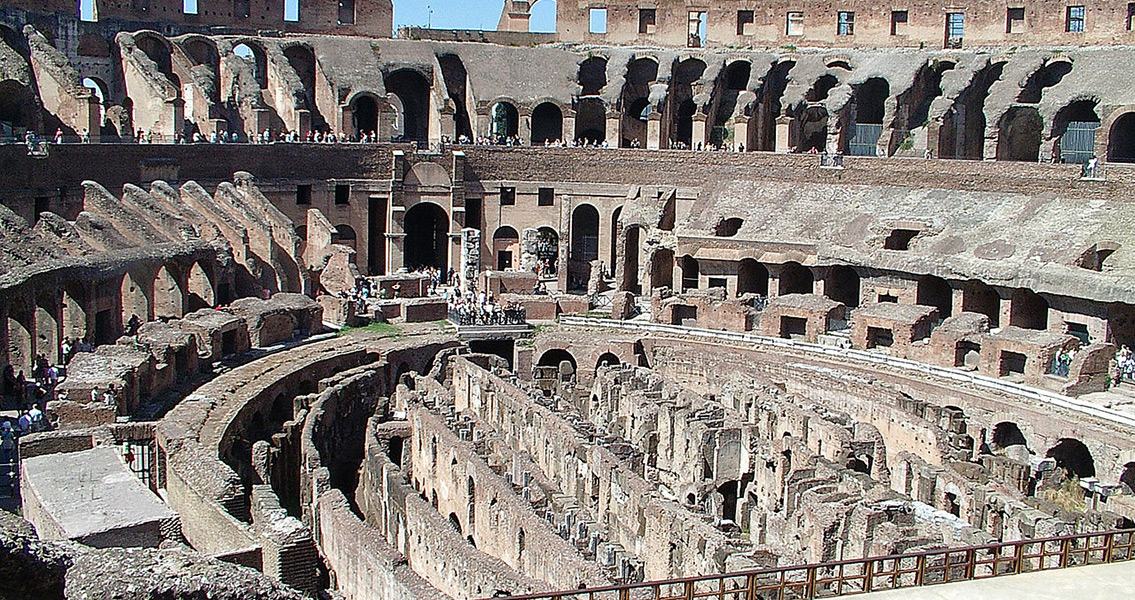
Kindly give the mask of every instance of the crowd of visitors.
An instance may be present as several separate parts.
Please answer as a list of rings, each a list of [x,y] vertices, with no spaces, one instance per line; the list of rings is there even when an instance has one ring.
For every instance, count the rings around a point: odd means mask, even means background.
[[[504,305],[495,301],[491,294],[481,291],[469,290],[463,293],[455,289],[446,292],[446,298],[450,319],[459,325],[498,325],[521,324],[526,322],[524,308],[514,304]]]

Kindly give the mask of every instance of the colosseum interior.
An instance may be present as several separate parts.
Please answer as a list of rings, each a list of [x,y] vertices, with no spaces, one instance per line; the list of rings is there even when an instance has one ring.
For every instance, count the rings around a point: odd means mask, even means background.
[[[502,16],[495,31],[398,27],[391,0],[0,0],[0,422],[0,599],[148,598],[406,600],[513,598],[583,600],[820,598],[950,583],[966,598],[1130,598],[1135,554],[1135,104],[1127,61],[1135,60],[1135,4],[1122,2],[833,3],[814,0],[559,1],[555,34],[530,31],[535,1],[483,0]],[[1072,581],[1060,594],[1006,595],[1033,576]],[[1008,574],[1001,589],[968,587]]]

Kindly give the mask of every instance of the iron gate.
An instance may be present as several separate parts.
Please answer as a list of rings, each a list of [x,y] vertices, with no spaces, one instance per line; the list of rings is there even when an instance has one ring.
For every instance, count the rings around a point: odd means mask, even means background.
[[[883,128],[882,124],[863,124],[857,123],[853,125],[852,136],[848,145],[848,154],[854,156],[877,156],[877,145],[878,141],[881,136]]]
[[[1099,122],[1070,122],[1060,142],[1063,163],[1083,164],[1088,162],[1095,154],[1095,137],[1096,131],[1099,126]]]

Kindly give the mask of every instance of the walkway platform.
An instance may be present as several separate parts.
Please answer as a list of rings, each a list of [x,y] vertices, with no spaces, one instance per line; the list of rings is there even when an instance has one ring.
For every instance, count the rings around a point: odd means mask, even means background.
[[[1113,600],[1135,597],[1135,560],[1115,563],[1083,566],[986,579],[863,594],[856,597],[874,600]]]

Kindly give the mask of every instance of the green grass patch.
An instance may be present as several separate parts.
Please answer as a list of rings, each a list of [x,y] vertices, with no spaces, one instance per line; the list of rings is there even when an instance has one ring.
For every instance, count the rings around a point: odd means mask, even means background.
[[[380,322],[358,327],[345,327],[339,330],[338,335],[342,336],[345,335],[370,334],[396,338],[401,337],[403,333],[400,326],[394,324]]]

